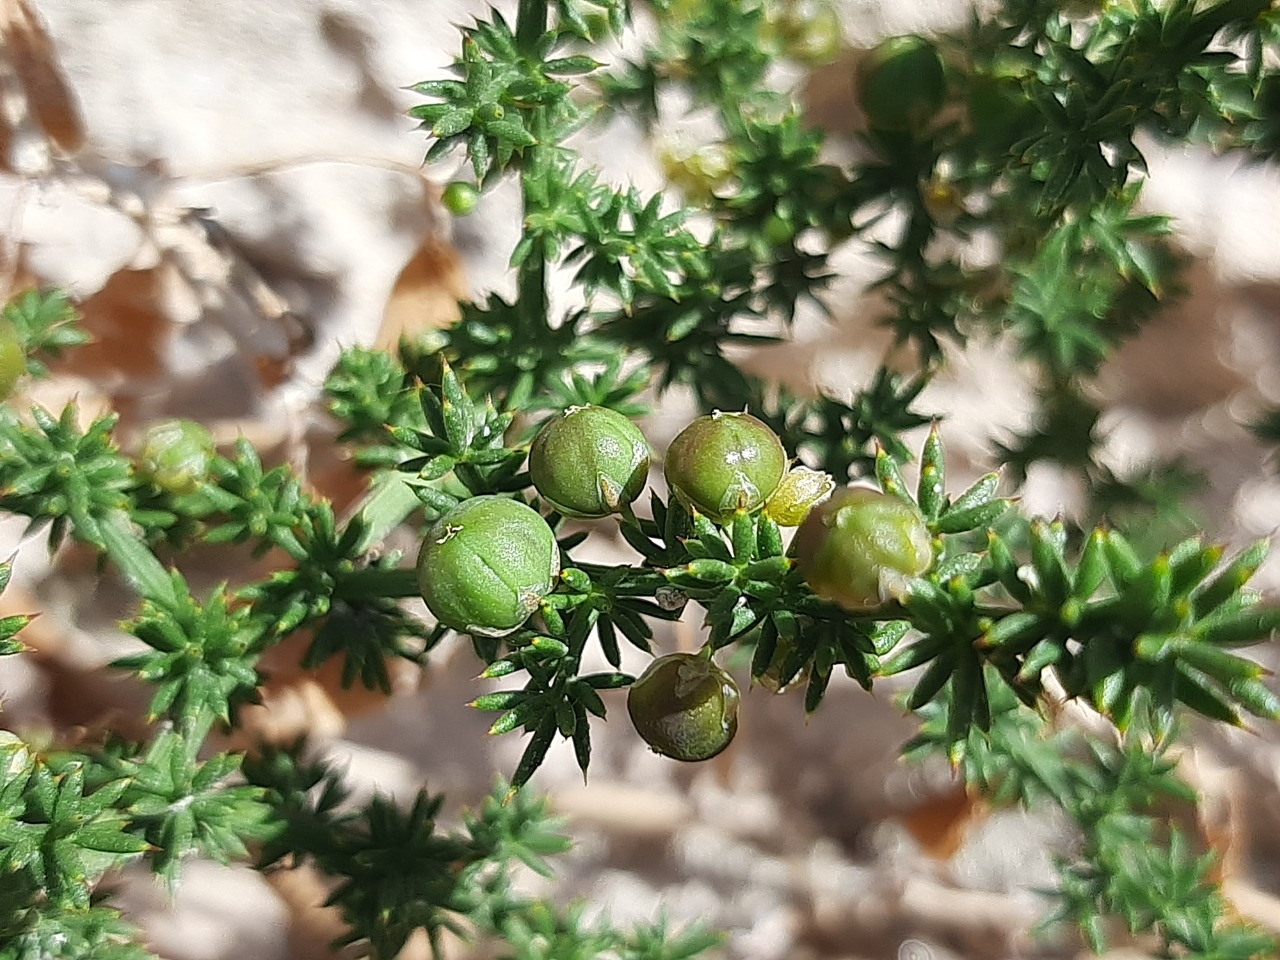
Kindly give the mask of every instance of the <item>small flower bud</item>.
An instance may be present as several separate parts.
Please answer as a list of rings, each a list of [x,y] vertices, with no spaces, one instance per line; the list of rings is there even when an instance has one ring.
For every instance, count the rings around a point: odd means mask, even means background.
[[[835,486],[835,481],[829,474],[802,466],[796,466],[786,474],[765,507],[765,513],[779,525],[785,527],[794,527],[800,525],[813,507],[829,497]]]
[[[189,420],[174,420],[155,424],[147,430],[139,459],[139,470],[159,487],[172,495],[179,495],[193,492],[206,477],[215,451],[212,435],[203,425]]]

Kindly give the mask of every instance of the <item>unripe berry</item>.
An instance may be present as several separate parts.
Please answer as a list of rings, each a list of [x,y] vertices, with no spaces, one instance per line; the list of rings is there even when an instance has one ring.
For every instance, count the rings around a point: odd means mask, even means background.
[[[466,181],[453,181],[446,186],[442,193],[441,200],[446,209],[455,216],[464,216],[472,212],[478,204],[480,193],[476,186]]]
[[[532,481],[541,496],[564,516],[583,519],[600,518],[619,511],[634,500],[645,487],[650,460],[650,451],[644,436],[637,426],[619,412],[591,405],[573,407],[543,426],[530,447],[529,468]]]
[[[926,124],[942,107],[946,94],[946,80],[943,64],[937,49],[930,41],[918,36],[906,35],[887,39],[868,52],[857,69],[857,90],[858,102],[871,128],[889,131],[909,131]]]
[[[628,696],[628,710],[635,729],[656,753],[682,761],[706,760],[722,752],[732,740],[737,731],[737,712],[740,694],[736,681],[707,656],[688,653],[675,653],[655,659],[631,686]]]
[[[553,589],[560,569],[559,549],[552,529],[536,511],[521,502],[497,496],[479,496],[460,503],[437,521],[424,539],[417,563],[419,587],[428,608],[440,622],[459,631],[486,636],[503,636],[519,628]]]
[[[845,487],[814,509],[798,530],[792,547],[798,566],[814,594],[852,611],[865,610],[900,597],[908,579],[926,572],[933,561],[933,543],[925,521],[917,509],[900,498],[866,487]]]
[[[694,421],[673,440],[667,452],[663,473],[672,492],[686,505],[719,522],[727,522],[737,510],[755,511],[773,494],[785,472],[788,458],[779,438],[766,424],[749,414],[715,412]]]

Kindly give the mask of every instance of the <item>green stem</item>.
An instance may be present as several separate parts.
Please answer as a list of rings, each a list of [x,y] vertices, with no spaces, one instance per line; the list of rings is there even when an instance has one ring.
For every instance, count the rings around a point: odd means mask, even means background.
[[[543,239],[539,236],[534,238],[533,249],[520,266],[518,280],[518,295],[521,314],[526,323],[526,336],[537,337],[547,330],[547,300],[546,289],[547,251]],[[546,31],[548,23],[548,0],[519,0],[516,27],[516,38],[519,49],[527,56],[531,56],[539,40]],[[522,179],[522,213],[526,224],[534,210],[524,179],[531,172],[541,176],[545,152],[540,142],[527,148],[521,161]],[[540,111],[536,109],[530,119],[533,135],[541,140],[543,134]]]
[[[388,471],[373,481],[371,489],[358,509],[358,515],[365,526],[356,549],[356,553],[363,553],[384,540],[389,533],[397,527],[415,511],[421,508],[422,502],[409,484],[405,483],[399,471]]]
[[[383,598],[408,598],[421,596],[416,569],[411,567],[392,569],[366,568],[345,575],[336,586],[334,593],[335,598],[350,601]]]
[[[538,40],[547,29],[547,0],[519,0],[517,15],[516,34],[517,43],[522,52],[530,54]]]
[[[122,510],[112,510],[99,519],[98,530],[107,554],[133,587],[145,598],[167,609],[176,610],[178,603],[178,594],[169,573],[155,556],[135,529],[127,513]]]
[[[546,288],[547,262],[547,248],[544,236],[539,234],[533,236],[532,249],[520,265],[517,281],[518,299],[525,336],[532,340],[542,338],[548,330],[548,302]],[[525,223],[530,223],[531,215],[539,211],[532,200],[526,181],[529,176],[542,176],[546,154],[545,148],[539,143],[527,148],[521,162],[522,212]],[[535,116],[531,125],[535,136],[541,138],[544,132],[539,117]]]

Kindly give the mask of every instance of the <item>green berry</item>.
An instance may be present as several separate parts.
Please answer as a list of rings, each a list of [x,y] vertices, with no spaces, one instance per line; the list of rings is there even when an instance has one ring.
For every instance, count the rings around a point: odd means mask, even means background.
[[[635,729],[656,753],[681,761],[701,761],[716,756],[728,746],[736,732],[739,689],[733,678],[705,654],[675,653],[655,659],[632,685],[628,695],[628,710]]]
[[[158,487],[174,496],[194,492],[207,477],[210,464],[215,452],[213,437],[204,425],[188,420],[173,420],[152,425],[145,434],[139,460],[139,471]]]
[[[669,487],[684,504],[719,522],[727,522],[737,510],[752,511],[762,506],[778,486],[786,469],[788,458],[779,438],[766,424],[749,414],[716,412],[693,421],[673,440],[667,452],[664,473]]]
[[[420,551],[417,568],[420,591],[430,611],[442,623],[462,632],[499,637],[518,629],[538,607],[544,597],[554,588],[560,565],[559,549],[551,528],[537,512],[521,502],[497,496],[478,496],[463,502],[441,517],[428,532]]]
[[[866,54],[857,71],[858,101],[871,128],[889,131],[906,131],[915,129],[931,120],[942,107],[946,94],[946,79],[942,60],[936,47],[929,41],[919,36],[909,35],[887,39]]]
[[[478,204],[480,193],[476,186],[466,181],[453,181],[446,186],[442,193],[441,200],[446,209],[455,216],[464,216],[472,212]]]
[[[838,56],[843,43],[843,34],[839,14],[828,0],[819,0],[815,3],[796,3],[785,6],[775,17],[775,26],[785,54],[798,62],[813,66],[829,64]]]
[[[933,545],[927,525],[916,507],[897,497],[864,487],[846,487],[812,510],[798,530],[792,548],[799,568],[815,595],[853,611],[876,607],[891,599],[899,598],[908,579],[923,574],[933,562]]]
[[[13,326],[6,321],[0,321],[0,400],[6,399],[12,395],[18,381],[26,372],[26,359],[21,340]]]
[[[600,518],[619,511],[634,500],[645,487],[650,460],[650,451],[643,433],[625,416],[607,408],[589,405],[571,407],[562,415],[545,424],[532,443],[529,455],[529,468],[532,481],[541,496],[565,516],[585,519]]]

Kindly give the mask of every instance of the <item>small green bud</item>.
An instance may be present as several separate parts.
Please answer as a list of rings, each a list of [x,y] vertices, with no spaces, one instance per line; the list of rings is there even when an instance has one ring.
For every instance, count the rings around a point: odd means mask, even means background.
[[[737,166],[737,157],[726,144],[712,143],[700,147],[692,152],[683,151],[673,144],[666,144],[659,149],[659,162],[668,181],[679,190],[692,202],[698,205],[706,205],[731,182]]]
[[[146,432],[139,458],[140,472],[158,487],[174,496],[194,492],[207,477],[210,463],[215,453],[213,437],[204,425],[188,420],[173,420],[152,425]]]
[[[643,434],[628,418],[610,409],[589,405],[569,408],[565,413],[545,424],[534,440],[529,453],[529,468],[532,481],[541,496],[567,517],[588,519],[603,517],[620,511],[638,496],[645,486],[650,460],[650,450]]]
[[[419,588],[428,608],[440,622],[459,631],[486,636],[503,636],[519,628],[554,588],[560,565],[559,549],[552,529],[536,511],[519,501],[488,495],[465,500],[438,520],[424,538],[417,565]]]
[[[782,527],[794,527],[800,525],[814,506],[829,497],[836,484],[831,475],[802,466],[796,466],[785,475],[765,507],[765,514]]]
[[[658,754],[682,761],[701,761],[715,756],[726,748],[736,733],[740,693],[736,682],[707,655],[676,653],[655,659],[632,685],[628,695],[628,710],[635,728],[645,742]]]
[[[478,204],[480,193],[476,186],[466,181],[453,181],[446,186],[441,195],[441,200],[446,209],[455,216],[464,216],[472,212]]]
[[[829,64],[837,57],[843,43],[842,29],[839,14],[829,0],[817,0],[817,2],[793,3],[785,5],[771,17],[785,55],[801,63],[814,66]]]
[[[682,502],[718,522],[727,522],[737,510],[755,511],[776,491],[787,465],[787,455],[778,437],[765,423],[746,413],[717,412],[694,420],[673,440],[667,452],[664,471],[669,488]]]
[[[5,320],[0,322],[0,400],[7,399],[12,395],[19,380],[26,372],[26,357],[21,340],[12,324]]]
[[[799,568],[814,594],[852,611],[865,610],[900,597],[908,579],[924,573],[933,562],[933,546],[928,528],[917,508],[901,499],[867,487],[844,487],[812,511],[798,530],[792,548]]]
[[[935,45],[921,36],[907,35],[887,39],[868,52],[859,65],[857,72],[857,97],[870,127],[888,131],[908,131],[923,126],[939,112],[946,98],[946,78],[942,60]]]

